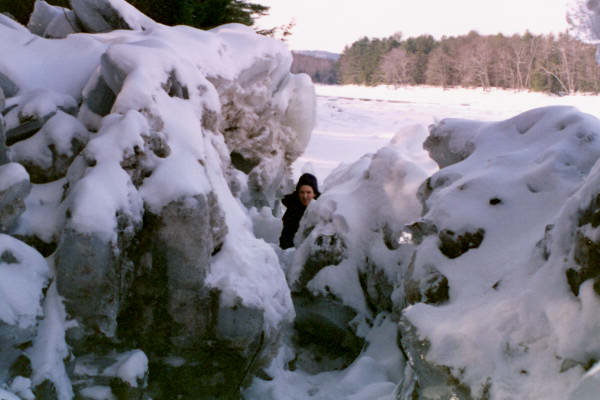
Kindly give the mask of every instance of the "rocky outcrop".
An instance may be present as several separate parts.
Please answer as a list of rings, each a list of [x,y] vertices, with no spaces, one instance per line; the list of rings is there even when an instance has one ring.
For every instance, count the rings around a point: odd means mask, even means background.
[[[27,331],[14,331],[14,323],[0,332],[19,338],[8,342],[5,364],[0,365],[0,371],[23,370],[0,377],[0,384],[15,393],[30,390],[37,398],[239,398],[241,389],[276,356],[282,333],[293,322],[294,310],[289,291],[272,247],[254,237],[246,204],[272,204],[289,180],[291,165],[307,144],[315,119],[315,92],[308,77],[290,74],[291,55],[284,45],[240,25],[230,25],[207,32],[159,26],[122,0],[71,1],[72,11],[51,6],[39,0],[27,30],[15,24],[0,24],[3,41],[30,41],[32,47],[10,47],[10,52],[25,52],[24,58],[50,54],[58,59],[63,51],[69,58],[64,68],[50,68],[42,80],[34,69],[22,71],[16,62],[7,62],[0,74],[1,99],[0,136],[4,137],[0,149],[0,229],[22,239],[48,256],[55,270],[50,301],[47,297],[40,326],[30,324]],[[65,24],[74,22],[72,31],[101,32],[123,29],[112,36],[71,35]],[[17,262],[17,254],[1,252],[0,266]],[[31,360],[30,370],[18,367],[19,355]],[[248,159],[260,159],[259,163],[247,168]],[[31,296],[40,305],[42,297]]]

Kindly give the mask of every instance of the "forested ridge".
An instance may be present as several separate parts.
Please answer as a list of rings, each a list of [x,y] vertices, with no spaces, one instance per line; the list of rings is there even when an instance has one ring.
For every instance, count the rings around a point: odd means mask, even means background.
[[[589,92],[598,93],[600,89],[600,68],[595,58],[596,46],[582,42],[566,32],[556,35],[515,34],[511,36],[497,35],[481,35],[473,31],[468,34],[456,37],[444,37],[438,40],[429,35],[424,35],[403,39],[400,33],[383,39],[364,37],[345,48],[337,63],[330,62],[330,68],[335,70],[327,74],[321,69],[318,76],[298,64],[295,69],[310,73],[316,82],[331,83],[331,75],[336,77],[335,83],[343,84],[376,85],[380,84],[399,85],[430,85],[446,87],[494,87],[529,90],[566,94],[577,92]],[[327,76],[330,81],[322,80],[321,76]]]

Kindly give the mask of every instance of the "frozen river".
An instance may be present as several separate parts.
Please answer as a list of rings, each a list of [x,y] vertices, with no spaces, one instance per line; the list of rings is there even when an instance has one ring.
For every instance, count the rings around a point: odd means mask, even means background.
[[[436,171],[436,166],[421,147],[428,134],[427,126],[445,118],[461,118],[492,121],[506,119],[533,108],[552,105],[572,105],[585,112],[600,116],[600,97],[583,95],[558,97],[537,93],[496,90],[484,91],[480,89],[452,89],[446,90],[430,87],[412,87],[395,89],[388,87],[331,86],[317,85],[317,123],[306,151],[294,164],[294,174],[297,178],[303,170],[315,173],[321,182],[339,163],[351,163],[367,153],[373,153],[397,136],[396,140],[400,141],[406,157],[422,166],[428,172]]]

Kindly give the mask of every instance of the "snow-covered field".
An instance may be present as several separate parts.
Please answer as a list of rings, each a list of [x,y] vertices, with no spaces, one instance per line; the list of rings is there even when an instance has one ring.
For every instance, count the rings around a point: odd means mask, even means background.
[[[541,93],[495,89],[490,90],[457,88],[444,90],[436,87],[403,87],[395,88],[388,86],[369,87],[348,85],[344,86],[316,85],[317,101],[317,123],[306,151],[295,163],[295,178],[303,171],[313,171],[321,182],[340,163],[352,163],[367,153],[372,153],[389,142],[397,133],[402,132],[406,158],[422,166],[429,174],[438,168],[422,149],[422,143],[428,134],[427,126],[444,118],[461,118],[490,121],[506,119],[533,108],[554,105],[571,105],[586,113],[600,116],[600,96],[587,95],[553,96]]]

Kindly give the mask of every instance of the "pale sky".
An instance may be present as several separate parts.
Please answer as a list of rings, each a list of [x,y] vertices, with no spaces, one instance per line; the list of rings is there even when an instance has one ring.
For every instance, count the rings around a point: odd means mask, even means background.
[[[481,34],[502,34],[524,33],[527,29],[533,33],[556,33],[567,30],[566,16],[567,0],[254,0],[254,2],[270,6],[270,15],[257,21],[257,25],[264,28],[287,24],[294,18],[296,25],[287,41],[291,50],[324,50],[341,53],[344,47],[365,36],[372,38],[381,38],[390,36],[397,32],[403,32],[403,38],[413,37],[422,34],[431,34],[437,39],[444,35],[453,36],[465,34],[474,29]]]

